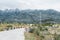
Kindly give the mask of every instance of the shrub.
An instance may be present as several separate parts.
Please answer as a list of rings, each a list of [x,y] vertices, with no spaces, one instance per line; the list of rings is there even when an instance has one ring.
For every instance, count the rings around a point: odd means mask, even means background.
[[[7,31],[10,27],[12,29],[13,26],[11,25],[7,25]]]
[[[33,33],[35,29],[33,28],[29,28],[29,32],[32,33]]]
[[[14,27],[11,25],[7,25],[8,29],[10,27]]]
[[[36,30],[35,34],[39,36],[39,31]]]
[[[56,40],[60,40],[60,35],[57,35],[57,37],[56,35],[54,39]]]

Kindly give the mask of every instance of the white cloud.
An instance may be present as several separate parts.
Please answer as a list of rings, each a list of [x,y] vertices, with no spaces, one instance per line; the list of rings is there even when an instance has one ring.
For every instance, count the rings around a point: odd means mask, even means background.
[[[52,9],[59,10],[60,12],[60,0],[0,0],[0,9],[10,8],[14,8],[27,9]]]

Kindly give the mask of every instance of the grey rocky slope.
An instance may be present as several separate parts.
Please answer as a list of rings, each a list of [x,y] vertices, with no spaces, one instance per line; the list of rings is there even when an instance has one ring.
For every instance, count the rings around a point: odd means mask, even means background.
[[[25,10],[13,9],[8,9],[10,10],[6,9],[7,10],[0,10],[0,22],[4,22],[11,23],[15,22],[22,23],[40,23],[41,20],[43,24],[43,20],[47,20],[46,19],[52,21],[53,22],[60,23],[60,12],[57,11],[52,9],[44,10],[32,10],[28,9],[30,10]],[[53,20],[51,20],[51,19],[52,19]]]

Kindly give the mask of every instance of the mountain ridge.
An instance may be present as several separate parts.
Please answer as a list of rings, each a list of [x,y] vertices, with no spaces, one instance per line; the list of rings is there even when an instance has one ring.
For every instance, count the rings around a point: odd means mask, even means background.
[[[22,10],[16,9],[12,10],[14,9],[8,9],[10,10],[7,9],[5,10],[0,10],[0,22],[6,22],[10,23],[14,22],[23,23],[39,23],[43,20],[48,19],[50,18],[54,20],[54,22],[59,23],[60,23],[60,12],[57,11],[52,9],[44,10]]]

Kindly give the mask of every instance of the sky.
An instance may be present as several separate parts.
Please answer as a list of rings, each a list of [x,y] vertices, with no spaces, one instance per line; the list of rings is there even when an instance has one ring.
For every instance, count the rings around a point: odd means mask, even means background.
[[[60,0],[0,0],[0,9],[13,9],[17,8],[22,9],[45,9],[43,10],[48,9],[54,9],[60,11]]]

